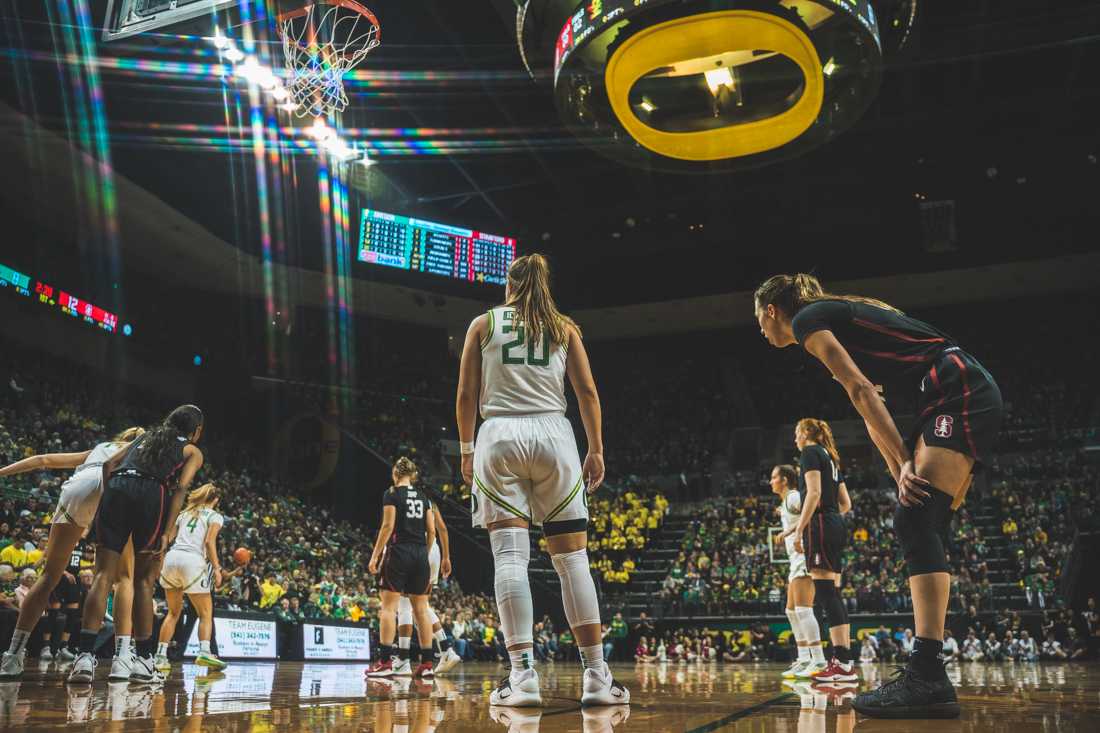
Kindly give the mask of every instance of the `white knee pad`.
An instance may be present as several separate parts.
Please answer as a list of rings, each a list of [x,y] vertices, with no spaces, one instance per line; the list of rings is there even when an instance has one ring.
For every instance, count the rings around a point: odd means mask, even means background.
[[[413,612],[411,602],[407,597],[403,596],[399,599],[398,608],[398,626],[412,626],[414,622]]]
[[[791,626],[792,632],[796,642],[802,642],[806,641],[805,634],[796,610],[787,608],[785,612]]]
[[[590,571],[587,549],[581,549],[573,552],[552,555],[551,559],[561,583],[563,603],[566,617],[571,627],[575,627],[601,623],[598,601],[594,582]]]
[[[490,531],[490,541],[494,559],[496,600],[505,642],[508,646],[532,642],[533,608],[528,572],[530,556],[530,543],[528,530],[520,528],[504,528]]]
[[[796,607],[794,611],[796,615],[803,634],[803,640],[815,644],[821,641],[820,634],[820,630],[816,619],[814,615],[812,607]]]

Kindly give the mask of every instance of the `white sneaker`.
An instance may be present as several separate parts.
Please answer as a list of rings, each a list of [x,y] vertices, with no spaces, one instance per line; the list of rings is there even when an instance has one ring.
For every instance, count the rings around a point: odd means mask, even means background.
[[[393,663],[392,674],[394,676],[412,676],[413,671],[411,667],[411,662],[407,659],[402,660],[398,660]]]
[[[171,664],[166,655],[158,654],[154,657],[154,666],[157,671],[165,675],[167,675],[171,670]]]
[[[514,677],[510,674],[502,680],[490,695],[490,705],[514,707],[534,707],[542,705],[538,673],[533,669],[527,669]]]
[[[5,652],[0,660],[0,679],[15,679],[21,677],[24,671],[25,653],[21,652],[16,654]]]
[[[94,655],[90,653],[80,653],[76,658],[68,678],[69,683],[87,684],[92,682],[94,677],[96,667],[98,663]]]
[[[60,661],[67,662],[75,660],[76,656],[77,655],[67,648],[62,648],[56,656],[56,659]]]
[[[131,672],[129,678],[130,683],[149,684],[164,683],[165,676],[156,669],[153,656],[145,657],[131,656]]]
[[[590,669],[584,669],[581,703],[583,705],[608,705],[629,704],[630,694],[628,690],[614,679],[608,666],[604,663],[603,673]]]
[[[582,733],[611,733],[617,727],[630,718],[630,706],[614,706],[592,707],[582,709]]]
[[[112,661],[111,669],[108,678],[109,681],[119,682],[129,680],[133,669],[133,664],[136,657],[131,654],[127,654],[120,656],[115,656]]]
[[[805,665],[801,670],[796,673],[795,678],[798,679],[811,679],[813,675],[821,671],[825,670],[828,666],[827,662],[816,662],[812,661]]]
[[[453,648],[449,648],[446,653],[441,656],[439,661],[435,668],[435,674],[444,674],[462,662],[462,658],[455,652]]]
[[[812,662],[809,660],[795,660],[793,664],[782,673],[782,678],[790,679],[798,677],[798,673],[802,670],[801,669]]]
[[[39,654],[39,659],[43,661],[53,661],[53,655],[49,647],[44,647]]]
[[[489,714],[492,721],[506,727],[509,733],[539,733],[542,711],[537,709],[520,709],[505,707],[490,707]]]

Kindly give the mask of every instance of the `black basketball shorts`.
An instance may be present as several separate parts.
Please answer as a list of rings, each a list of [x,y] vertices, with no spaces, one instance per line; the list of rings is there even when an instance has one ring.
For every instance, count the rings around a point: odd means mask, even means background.
[[[405,543],[387,546],[382,565],[382,588],[389,591],[409,595],[426,595],[430,589],[430,572],[427,545]]]
[[[74,573],[74,579],[71,581],[63,576],[50,594],[49,599],[51,603],[57,603],[63,606],[79,605],[81,601],[81,594],[79,586],[79,580]]]
[[[954,346],[944,351],[922,379],[920,396],[917,407],[918,416],[907,442],[911,451],[915,451],[919,439],[922,435],[926,445],[951,449],[972,456],[977,467],[990,460],[1000,429],[1003,411],[1003,402],[999,388],[991,375],[976,359]]]
[[[110,478],[104,490],[94,523],[96,543],[101,547],[121,553],[127,541],[132,538],[135,553],[159,551],[169,508],[170,496],[164,486],[151,477],[128,474],[118,474]]]
[[[815,569],[840,573],[843,568],[842,552],[847,542],[847,530],[840,514],[835,512],[816,512],[812,517],[804,533],[803,542],[807,567],[810,571]]]

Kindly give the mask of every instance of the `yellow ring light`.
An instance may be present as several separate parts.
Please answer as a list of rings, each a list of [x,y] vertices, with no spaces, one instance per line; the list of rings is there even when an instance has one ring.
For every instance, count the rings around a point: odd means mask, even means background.
[[[607,64],[605,75],[607,95],[614,113],[627,132],[640,144],[654,153],[686,161],[712,161],[752,155],[781,147],[802,135],[817,119],[823,102],[824,82],[822,66],[813,43],[801,29],[783,18],[755,11],[733,10],[689,16],[649,27],[628,39],[615,52]],[[801,98],[789,109],[772,117],[711,130],[687,132],[668,132],[651,128],[635,115],[628,100],[633,85],[653,69],[689,58],[723,54],[733,49],[757,49],[777,52],[791,59],[802,71],[805,82]]]

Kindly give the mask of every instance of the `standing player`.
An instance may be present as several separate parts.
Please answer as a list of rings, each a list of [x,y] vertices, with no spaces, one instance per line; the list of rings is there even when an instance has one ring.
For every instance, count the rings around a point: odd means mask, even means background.
[[[54,514],[40,576],[23,601],[10,646],[0,662],[0,679],[20,678],[24,667],[25,645],[57,586],[61,582],[81,539],[93,521],[103,490],[103,479],[108,462],[121,457],[130,444],[144,433],[143,429],[136,427],[121,432],[110,441],[99,444],[89,451],[79,453],[35,455],[0,469],[0,478],[35,471],[53,469],[75,469],[73,474],[63,485],[57,508]],[[75,606],[79,605],[79,591],[74,587],[63,591],[60,598],[67,611],[73,611],[73,621],[76,617]],[[67,632],[79,631],[79,626],[69,621]],[[127,607],[124,617],[128,626],[130,613]],[[132,564],[132,547],[127,559]]]
[[[988,460],[999,431],[1003,408],[1000,391],[989,372],[945,333],[882,302],[867,297],[827,295],[813,275],[774,275],[755,292],[755,313],[765,338],[779,349],[797,343],[822,362],[845,389],[898,484],[899,505],[893,524],[906,561],[917,631],[914,651],[904,671],[878,689],[855,697],[852,707],[868,716],[899,718],[953,718],[961,714],[956,694],[939,658],[950,590],[950,570],[946,557],[947,535],[953,515],[969,488],[975,467]],[[917,419],[908,440],[903,440],[876,384],[919,391]]]
[[[441,574],[445,578],[450,577],[451,569],[449,546],[449,534],[438,504],[428,489],[422,489],[432,501],[432,509],[436,530],[437,542],[431,545],[429,552],[430,587],[433,591]],[[429,603],[428,612],[431,623],[434,643],[438,645],[439,656],[435,663],[434,674],[446,673],[462,661],[461,657],[453,650],[436,612]],[[403,595],[399,601],[398,612],[398,629],[399,649],[410,649],[414,624],[412,605],[408,596]]]
[[[468,330],[462,355],[456,408],[464,478],[470,486],[474,525],[488,528],[495,567],[495,589],[500,619],[511,662],[511,672],[490,695],[491,705],[541,706],[539,679],[533,665],[533,611],[528,571],[531,523],[542,526],[551,558],[560,579],[565,614],[575,636],[584,668],[582,704],[628,704],[629,692],[613,678],[603,655],[600,612],[587,554],[587,492],[594,492],[604,479],[601,409],[598,395],[578,326],[558,311],[551,294],[549,265],[543,256],[534,254],[516,259],[508,272],[504,304],[475,319]],[[567,374],[576,394],[588,442],[588,453],[582,469],[572,428],[566,417],[565,380]],[[475,448],[473,443],[478,404],[484,421]]]
[[[854,682],[858,680],[852,664],[850,645],[850,626],[847,612],[838,592],[847,533],[842,517],[851,508],[851,501],[840,473],[840,461],[830,427],[823,421],[805,417],[795,426],[795,444],[801,450],[799,482],[804,498],[797,522],[781,536],[793,540],[795,551],[804,554],[813,583],[812,598],[814,603],[824,609],[829,624],[832,656],[826,668],[813,670],[809,676],[818,682]]]
[[[161,679],[154,666],[153,613],[153,588],[166,545],[165,527],[174,525],[185,493],[203,462],[203,455],[196,445],[203,432],[203,414],[197,406],[185,405],[174,409],[161,424],[153,428],[131,444],[117,469],[109,476],[95,521],[97,548],[95,578],[85,600],[80,641],[80,651],[69,677],[70,683],[89,683],[93,680],[95,665],[93,650],[104,616],[107,595],[118,573],[122,549],[132,541],[135,554],[133,622],[137,653],[132,662],[130,681],[147,683]]]
[[[408,650],[399,650],[399,665],[392,664],[393,648],[396,632],[396,614],[400,596],[407,595],[411,603],[420,646],[420,663],[415,672],[415,676],[433,677],[432,626],[427,604],[430,581],[428,549],[435,541],[435,517],[430,499],[412,484],[419,471],[410,459],[401,456],[392,469],[394,485],[384,494],[382,522],[368,567],[372,575],[381,572],[380,657],[367,671],[368,677],[385,677],[412,673]]]
[[[802,503],[801,496],[797,488],[799,477],[792,465],[778,465],[773,468],[769,481],[772,492],[780,498],[779,514],[784,532],[775,536],[775,543],[784,542],[790,563],[788,579],[786,611],[798,648],[798,656],[794,663],[781,675],[786,678],[808,678],[814,673],[825,669],[827,665],[823,654],[818,623],[813,611],[814,587],[804,553],[796,548],[796,539],[793,535],[800,518]],[[789,529],[792,534],[786,534]]]
[[[159,582],[165,590],[168,611],[160,630],[158,647],[154,662],[156,670],[166,676],[172,668],[166,653],[182,611],[183,595],[187,594],[199,618],[198,634],[200,650],[195,663],[219,671],[228,665],[212,653],[210,646],[213,628],[213,611],[212,592],[222,584],[221,566],[217,554],[217,536],[224,522],[223,516],[215,510],[220,498],[218,488],[213,484],[207,483],[191,492],[175,524],[168,534],[168,541],[173,543],[164,560]]]

